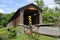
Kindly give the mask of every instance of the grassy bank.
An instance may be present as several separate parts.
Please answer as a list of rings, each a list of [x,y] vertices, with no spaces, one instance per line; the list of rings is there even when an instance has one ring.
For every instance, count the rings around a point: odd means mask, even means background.
[[[2,28],[0,28],[0,40],[8,40],[8,32],[6,28],[4,27]]]
[[[0,28],[0,40],[8,40],[8,33],[7,28],[3,27],[5,28]],[[30,36],[29,38],[28,35],[24,34],[19,34],[21,35],[16,37],[16,38],[10,40],[30,40]],[[46,36],[40,35],[39,40],[57,40],[57,38],[50,37]]]
[[[19,36],[12,40],[30,40],[30,36],[29,38],[28,35],[24,34],[22,34]],[[46,36],[41,35],[39,38],[39,40],[57,40],[57,38],[54,38]]]

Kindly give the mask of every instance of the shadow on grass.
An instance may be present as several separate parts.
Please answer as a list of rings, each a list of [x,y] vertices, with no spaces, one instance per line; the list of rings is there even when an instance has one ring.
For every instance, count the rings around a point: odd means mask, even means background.
[[[0,36],[0,40],[3,40],[2,36],[1,38]]]

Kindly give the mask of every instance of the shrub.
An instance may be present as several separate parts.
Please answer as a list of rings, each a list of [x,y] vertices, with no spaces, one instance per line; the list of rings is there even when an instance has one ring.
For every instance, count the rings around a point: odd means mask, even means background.
[[[12,27],[13,28],[8,28],[8,36],[9,38],[13,38],[16,37],[17,33],[16,34],[16,29]]]
[[[0,36],[0,40],[3,40],[2,36],[1,38]]]

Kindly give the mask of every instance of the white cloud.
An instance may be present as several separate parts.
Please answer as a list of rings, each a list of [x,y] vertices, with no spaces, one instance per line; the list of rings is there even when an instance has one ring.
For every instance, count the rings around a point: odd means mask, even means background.
[[[10,8],[5,8],[8,9]]]
[[[0,5],[0,7],[6,7],[6,5]]]
[[[2,2],[8,2],[6,0],[2,0]]]
[[[30,3],[34,3],[34,0],[24,0]]]
[[[44,2],[44,4],[49,5],[55,4],[54,0],[43,0]]]
[[[4,13],[4,10],[0,9],[0,12],[3,13]]]
[[[12,8],[10,8],[9,11],[10,13],[16,11]]]
[[[19,6],[19,3],[16,3],[17,6]]]
[[[12,1],[9,1],[9,3],[12,3]]]
[[[12,3],[12,0],[0,0],[0,2],[8,3]]]
[[[48,5],[49,8],[54,8],[59,5]]]

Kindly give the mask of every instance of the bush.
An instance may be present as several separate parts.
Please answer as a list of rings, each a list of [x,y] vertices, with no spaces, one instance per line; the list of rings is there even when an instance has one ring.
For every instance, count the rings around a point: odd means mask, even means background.
[[[9,38],[13,38],[16,37],[17,33],[16,34],[16,29],[14,28],[8,28],[8,36]]]
[[[1,38],[0,36],[0,40],[3,40],[2,36]]]

